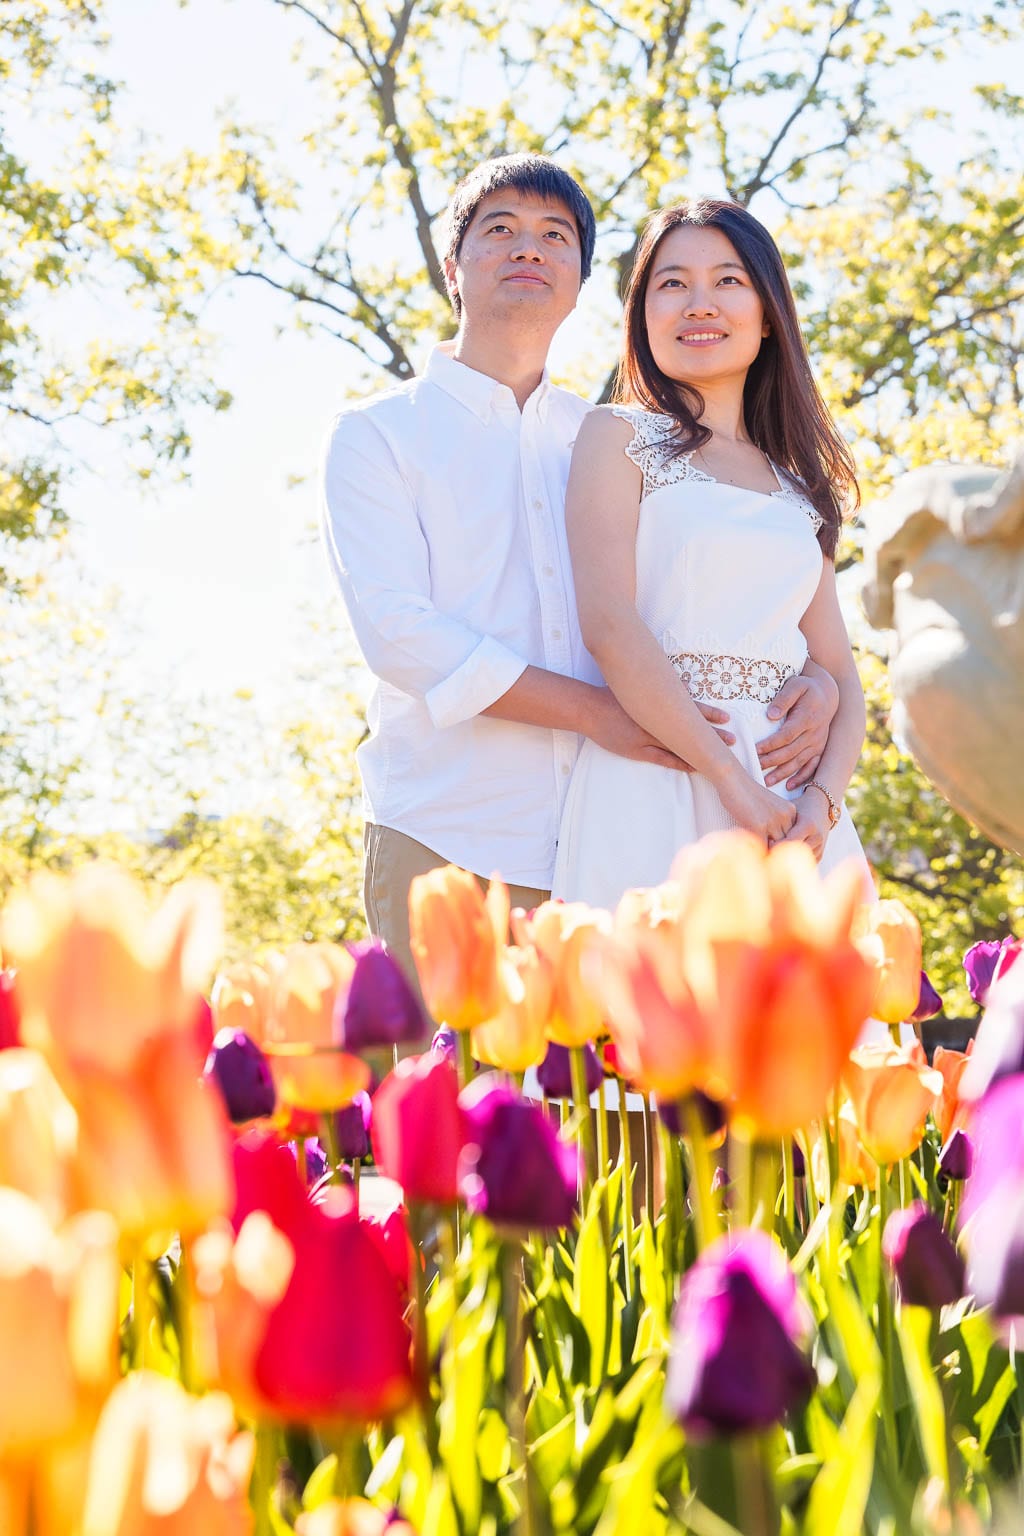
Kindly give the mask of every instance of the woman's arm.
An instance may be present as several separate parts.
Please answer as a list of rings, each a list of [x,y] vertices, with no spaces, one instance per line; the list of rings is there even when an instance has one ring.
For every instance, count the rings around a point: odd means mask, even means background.
[[[839,689],[839,704],[830,728],[827,743],[813,776],[840,805],[862,750],[867,725],[863,692],[838,598],[834,564],[826,559],[816,593],[800,624],[811,657],[833,677]],[[808,841],[820,859],[830,827],[828,798],[818,789],[807,785],[798,803],[797,821],[788,833],[789,838]]]
[[[585,419],[575,446],[566,501],[567,527],[582,635],[603,676],[627,714],[667,748],[713,782],[728,811],[742,825],[773,841],[782,837],[795,818],[791,805],[755,781],[705,720],[663,650],[636,611],[635,547],[642,482],[640,471],[624,454],[632,432],[628,422],[600,409]]]

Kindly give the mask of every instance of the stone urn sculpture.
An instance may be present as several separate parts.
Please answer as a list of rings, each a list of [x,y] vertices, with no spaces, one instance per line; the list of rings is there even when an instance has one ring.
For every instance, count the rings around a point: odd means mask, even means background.
[[[909,472],[865,516],[868,538],[863,603],[873,627],[895,631],[889,666],[895,699],[893,727],[942,796],[998,845],[1024,853],[1024,452],[1007,473],[984,467],[940,465]]]

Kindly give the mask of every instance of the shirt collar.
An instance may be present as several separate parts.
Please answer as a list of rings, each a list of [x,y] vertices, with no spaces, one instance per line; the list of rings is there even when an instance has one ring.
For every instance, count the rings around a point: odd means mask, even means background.
[[[472,411],[485,423],[492,419],[501,405],[511,403],[518,413],[518,406],[512,391],[508,386],[458,361],[452,356],[454,341],[438,343],[431,350],[423,376]],[[552,388],[546,367],[540,384],[530,398],[542,422],[546,417]]]

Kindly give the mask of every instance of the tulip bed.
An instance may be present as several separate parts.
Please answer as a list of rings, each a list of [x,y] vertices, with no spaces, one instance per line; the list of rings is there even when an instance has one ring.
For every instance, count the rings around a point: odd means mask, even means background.
[[[398,1059],[425,1031],[420,1005],[382,947],[307,944],[222,970],[204,1001],[220,948],[216,894],[199,881],[176,887],[153,913],[129,878],[104,867],[36,879],[7,902],[0,932],[0,1531],[6,1536],[439,1536],[792,1533],[969,1533],[1020,1528],[1024,1403],[1013,1334],[1024,1307],[1024,969],[1016,939],[967,957],[972,994],[987,1006],[972,1053],[937,1050],[929,1065],[910,1024],[941,1006],[922,973],[920,930],[898,902],[863,908],[854,871],[821,880],[807,849],[728,834],[683,855],[666,886],[629,894],[614,915],[558,903],[510,915],[504,890],[448,868],[417,881],[410,899],[414,948],[429,1012],[445,1022],[429,1049]]]

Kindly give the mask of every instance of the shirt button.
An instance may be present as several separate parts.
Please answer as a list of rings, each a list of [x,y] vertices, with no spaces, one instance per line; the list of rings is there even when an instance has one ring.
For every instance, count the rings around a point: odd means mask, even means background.
[[[570,768],[568,764],[563,763],[561,767],[561,772],[563,776],[568,776],[570,772]]]
[[[535,497],[533,501],[533,508],[536,510],[543,510],[543,501],[539,498]]]
[[[560,640],[562,637],[562,631],[558,628],[554,628],[551,632],[551,637],[555,640]]]
[[[554,574],[554,568],[550,564],[543,566],[543,575],[546,577],[552,577]]]

